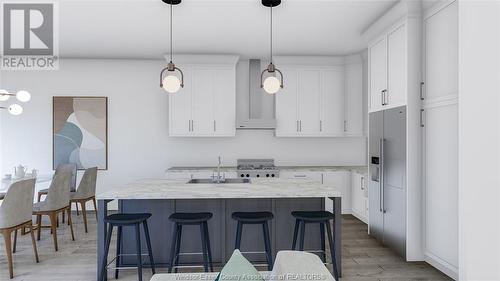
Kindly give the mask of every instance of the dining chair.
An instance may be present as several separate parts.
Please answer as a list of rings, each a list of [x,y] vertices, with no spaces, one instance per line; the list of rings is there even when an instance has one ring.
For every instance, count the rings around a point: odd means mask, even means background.
[[[68,171],[71,172],[71,178],[70,185],[69,187],[71,192],[74,192],[76,190],[77,172],[77,165],[73,163],[68,163],[70,164],[62,164],[57,167],[54,175],[60,174]],[[49,189],[47,188],[48,189],[43,189],[38,191],[38,202],[40,202],[43,195],[47,195]]]
[[[89,201],[93,201],[94,208],[97,221],[97,206],[95,196],[96,190],[96,186],[97,174],[98,168],[96,167],[86,169],[82,178],[76,191],[70,193],[70,205],[74,202],[78,207],[78,202],[81,206],[84,223],[85,233],[88,233],[87,219],[86,204]]]
[[[47,215],[50,219],[50,226],[53,238],[55,251],[58,251],[57,234],[57,215],[60,213],[67,212],[68,218],[68,223],[70,227],[73,242],[75,240],[74,235],[71,217],[70,198],[70,191],[69,187],[72,175],[69,171],[55,175],[48,191],[48,193],[44,201],[33,204],[33,213],[36,217],[37,231],[37,240],[40,240],[42,226],[41,221],[42,215]]]
[[[61,164],[57,167],[54,175],[55,175],[69,171],[72,175],[69,188],[72,193],[76,190],[77,172],[77,164],[73,163],[69,163],[67,164]],[[49,189],[47,188],[48,189],[43,189],[38,191],[38,195],[37,202],[41,201],[42,196],[47,195]],[[65,214],[63,211],[62,216],[62,221],[64,224],[65,220]],[[78,214],[78,205],[77,207],[77,216]]]
[[[32,244],[37,264],[39,260],[33,229],[32,220],[32,213],[35,185],[35,179],[28,179],[13,183],[5,195],[5,197],[0,207],[0,233],[3,235],[5,243],[5,249],[7,256],[10,278],[11,280],[13,277],[13,265],[12,254],[15,250],[17,242],[17,230],[26,227],[30,229]],[[12,247],[11,236],[12,232],[15,232],[14,247]]]

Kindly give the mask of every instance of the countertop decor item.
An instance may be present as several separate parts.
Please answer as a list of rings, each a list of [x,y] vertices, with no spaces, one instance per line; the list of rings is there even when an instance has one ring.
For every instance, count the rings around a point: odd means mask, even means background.
[[[273,64],[273,10],[272,12],[273,7],[276,7],[281,4],[281,0],[262,0],[262,5],[270,8],[270,63],[266,69],[262,71],[261,76],[261,86],[266,92],[270,94],[274,94],[278,92],[283,87],[283,75],[281,71]],[[264,80],[264,72],[268,72],[269,76]],[[279,73],[280,79],[276,78],[276,73]]]
[[[161,0],[165,3],[170,5],[170,61],[166,67],[161,70],[160,77],[160,87],[169,93],[177,93],[180,89],[184,87],[184,76],[182,70],[177,67],[173,62],[173,41],[172,37],[173,15],[173,5],[181,4],[181,0]],[[177,70],[181,74],[181,79],[174,75],[174,72]],[[164,77],[165,70],[168,74]]]
[[[20,165],[16,167],[14,167],[14,175],[16,179],[24,178],[26,176],[27,170],[28,170],[26,166]]]
[[[7,101],[12,96],[16,96],[17,100],[24,103],[30,101],[31,99],[31,94],[25,90],[21,90],[16,93],[16,94],[8,92],[7,90],[1,89],[0,90],[0,101]],[[4,109],[8,110],[9,113],[13,115],[18,115],[22,114],[23,110],[22,106],[18,104],[13,104],[7,107],[1,106],[0,105],[0,109]]]
[[[80,171],[92,167],[97,167],[101,170],[107,170],[107,97],[80,97],[62,96],[53,98],[53,165],[54,169],[62,164],[75,163]]]

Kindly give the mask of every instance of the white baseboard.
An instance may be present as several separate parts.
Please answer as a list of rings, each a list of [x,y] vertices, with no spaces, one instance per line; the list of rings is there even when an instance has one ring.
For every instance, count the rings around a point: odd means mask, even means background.
[[[368,224],[368,218],[358,213],[353,210],[352,213],[353,217],[354,216],[366,224]]]
[[[452,265],[438,257],[427,251],[425,253],[425,262],[429,263],[429,264],[445,274],[451,278],[455,280],[458,280],[458,268]]]

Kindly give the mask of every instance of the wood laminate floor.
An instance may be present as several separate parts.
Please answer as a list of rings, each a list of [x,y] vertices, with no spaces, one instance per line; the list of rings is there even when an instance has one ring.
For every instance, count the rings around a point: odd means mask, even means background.
[[[49,229],[43,229],[41,241],[38,241],[38,249],[40,257],[40,263],[36,264],[32,250],[30,236],[18,236],[18,249],[14,256],[14,280],[33,281],[89,281],[96,280],[96,222],[93,214],[89,214],[89,233],[85,235],[81,215],[77,217],[73,215],[76,242],[71,241],[68,227],[64,225],[58,229],[59,252],[54,251]],[[389,249],[367,235],[367,226],[353,216],[347,215],[343,217],[343,244],[342,248],[343,260],[343,274],[342,281],[392,281],[427,280],[452,280],[440,272],[424,262],[406,262]],[[8,269],[4,246],[2,237],[0,244],[0,281],[10,280],[8,276]],[[120,280],[137,280],[137,275],[135,270],[120,273]],[[144,269],[144,281],[149,280],[151,275],[150,270]],[[110,271],[109,280],[113,280]],[[160,268],[159,272],[166,272]],[[109,250],[112,254],[114,249]]]

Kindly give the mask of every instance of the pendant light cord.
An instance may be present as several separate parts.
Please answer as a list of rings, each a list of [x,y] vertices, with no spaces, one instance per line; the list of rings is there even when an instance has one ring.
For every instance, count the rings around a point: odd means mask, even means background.
[[[172,28],[173,22],[173,14],[172,1],[170,4],[170,61],[172,64],[173,55],[173,51],[172,34],[173,26]]]
[[[273,12],[272,10],[273,6],[271,3],[270,12],[270,46],[270,62],[272,65],[273,55]]]

